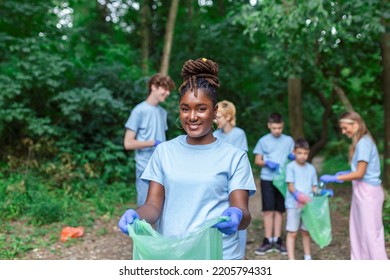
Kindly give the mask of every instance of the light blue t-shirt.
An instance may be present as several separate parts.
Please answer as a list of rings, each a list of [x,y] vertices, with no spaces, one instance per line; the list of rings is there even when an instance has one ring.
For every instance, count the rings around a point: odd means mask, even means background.
[[[312,195],[312,187],[318,185],[317,173],[315,167],[311,164],[307,162],[303,165],[298,164],[295,160],[286,165],[286,182],[294,184],[295,189],[307,195]],[[297,208],[297,202],[289,191],[287,191],[285,202],[285,208]]]
[[[367,183],[373,186],[381,186],[380,173],[380,161],[378,152],[377,147],[372,139],[369,135],[365,135],[358,141],[356,147],[351,163],[351,170],[356,172],[357,168],[358,161],[363,161],[368,163],[366,171],[362,179],[359,180]]]
[[[162,212],[158,224],[158,231],[165,236],[183,236],[199,227],[207,220],[221,216],[222,212],[230,206],[229,196],[232,191],[240,189],[248,190],[250,195],[255,194],[256,188],[249,160],[246,153],[230,144],[218,139],[213,143],[205,145],[191,145],[187,143],[185,134],[157,146],[141,178],[146,181],[154,181],[164,186],[165,192],[165,198]],[[238,241],[238,233],[223,237],[224,259],[242,259]]]
[[[145,101],[143,101],[134,107],[125,125],[126,129],[130,129],[136,133],[136,140],[142,141],[157,140],[162,141],[162,142],[166,140],[166,136],[165,132],[168,128],[167,121],[167,114],[166,110],[159,106],[154,106]],[[155,149],[154,147],[147,147],[149,148],[139,149],[135,150],[135,158],[136,164],[138,169],[143,170],[146,166],[151,156]]]
[[[224,134],[223,129],[218,129],[213,132],[214,137],[221,139],[235,146],[240,148],[245,151],[248,152],[248,147],[246,135],[243,129],[242,129],[238,127],[233,127],[233,128],[229,133],[225,133]]]
[[[282,169],[288,160],[288,155],[293,151],[294,145],[294,141],[292,137],[284,134],[282,134],[278,137],[274,137],[271,133],[269,133],[259,139],[253,151],[254,155],[258,154],[263,156],[263,161],[269,160],[278,163]],[[279,170],[272,171],[268,167],[264,166],[261,170],[260,178],[264,180],[272,181],[274,177],[278,174]]]

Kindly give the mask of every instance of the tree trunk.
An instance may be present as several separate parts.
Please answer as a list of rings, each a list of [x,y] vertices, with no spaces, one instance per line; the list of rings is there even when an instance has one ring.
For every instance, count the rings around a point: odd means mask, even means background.
[[[150,39],[150,19],[151,13],[150,8],[150,4],[149,0],[144,0],[146,1],[141,1],[141,36],[142,60],[141,65],[143,73],[144,76],[148,76],[149,72],[149,61]]]
[[[384,157],[383,180],[383,184],[386,189],[390,191],[390,32],[388,32],[383,35],[381,44],[382,48],[383,73],[383,81],[384,103]]]
[[[335,92],[342,103],[347,111],[354,111],[353,107],[344,91],[341,87],[336,84],[334,84],[333,87]]]
[[[311,147],[309,156],[308,161],[311,162],[314,157],[319,151],[325,147],[328,141],[328,120],[330,119],[332,112],[332,106],[334,98],[334,92],[332,92],[329,102],[326,98],[324,94],[320,92],[321,93],[317,93],[317,97],[318,96],[321,103],[324,108],[324,112],[322,116],[322,127],[321,138]]]
[[[301,77],[290,77],[288,80],[288,108],[289,112],[290,130],[291,134],[294,139],[304,138],[303,119],[302,99],[301,92]]]
[[[218,0],[218,7],[219,15],[222,17],[224,17],[226,13],[225,5],[224,0]]]
[[[161,73],[165,75],[169,74],[168,73],[169,67],[169,62],[172,45],[174,30],[176,18],[178,10],[179,0],[172,0],[171,6],[170,9],[169,16],[166,27],[164,46],[161,65],[160,72]]]

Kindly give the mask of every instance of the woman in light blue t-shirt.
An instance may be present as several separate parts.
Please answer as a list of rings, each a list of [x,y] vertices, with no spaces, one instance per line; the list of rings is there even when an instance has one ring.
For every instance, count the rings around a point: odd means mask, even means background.
[[[235,105],[231,101],[224,100],[217,103],[218,107],[218,111],[216,117],[216,121],[219,128],[212,133],[218,139],[220,139],[237,147],[248,153],[248,147],[247,138],[244,130],[236,126],[236,109]],[[247,236],[247,230],[239,230],[239,239],[240,247],[242,251],[243,257],[245,259]]]
[[[353,189],[351,206],[350,211],[350,233],[351,259],[356,260],[387,260],[388,258],[386,253],[382,215],[384,199],[384,191],[381,184],[380,175],[380,163],[379,154],[375,143],[361,116],[355,112],[348,112],[341,115],[339,122],[340,127],[343,134],[352,139],[349,152],[349,157],[351,165],[351,170],[338,172],[334,175],[324,175],[319,178],[324,183],[334,182],[335,183],[341,183],[345,181],[352,181]]]
[[[214,137],[212,131],[212,125],[217,114],[218,65],[210,60],[204,58],[195,60],[188,60],[184,65],[182,71],[183,83],[179,89],[180,94],[179,115],[181,125],[186,133],[171,140],[158,145],[149,162],[141,178],[149,183],[149,189],[146,203],[136,210],[130,209],[125,212],[119,221],[118,225],[122,232],[127,233],[127,224],[131,224],[137,218],[144,219],[151,224],[157,223],[157,230],[164,236],[180,236],[192,231],[209,219],[221,216],[227,216],[231,218],[214,226],[223,233],[223,259],[241,259],[242,255],[238,240],[238,230],[246,229],[252,219],[248,207],[249,196],[255,193],[256,188],[249,160],[245,151]]]

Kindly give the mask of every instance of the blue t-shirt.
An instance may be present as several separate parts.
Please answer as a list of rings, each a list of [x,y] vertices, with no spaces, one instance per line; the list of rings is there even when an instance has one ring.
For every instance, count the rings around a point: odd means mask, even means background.
[[[224,134],[223,129],[218,129],[213,132],[214,137],[219,138],[247,152],[248,152],[248,147],[246,135],[243,129],[242,129],[238,127],[233,127],[233,128],[229,133],[225,133]]]
[[[158,224],[157,230],[164,236],[183,236],[200,226],[207,220],[221,216],[222,212],[230,206],[229,196],[232,191],[240,189],[249,191],[250,196],[255,193],[256,188],[249,160],[246,153],[240,149],[219,139],[208,145],[195,145],[187,144],[187,135],[182,135],[157,146],[141,178],[147,182],[154,181],[164,186],[165,192],[165,198],[162,212]],[[239,259],[243,257],[239,247],[238,238],[238,233],[223,237],[224,259]]]
[[[351,170],[356,172],[357,168],[358,161],[363,161],[368,163],[366,171],[362,179],[359,180],[367,183],[373,186],[381,186],[380,173],[380,161],[378,152],[377,147],[372,139],[369,135],[364,135],[357,143],[356,148],[352,158],[351,165]]]
[[[312,187],[318,185],[317,173],[315,167],[311,164],[307,162],[303,165],[298,164],[295,160],[287,164],[286,171],[286,182],[294,184],[295,189],[307,195],[312,195]],[[285,208],[297,208],[297,202],[289,191],[287,191],[285,202]]]
[[[269,160],[278,163],[282,169],[288,160],[288,155],[293,151],[294,145],[294,141],[292,137],[284,134],[282,134],[278,137],[274,137],[271,133],[269,133],[259,139],[253,151],[254,154],[258,154],[263,156],[263,160],[265,161]],[[272,181],[274,177],[278,174],[279,170],[272,171],[268,167],[264,166],[261,170],[260,178],[264,180]]]
[[[143,141],[157,140],[162,141],[166,141],[166,136],[165,132],[168,128],[167,121],[167,114],[166,110],[159,106],[154,106],[145,101],[143,101],[134,107],[125,125],[126,129],[133,130],[136,134],[136,140]],[[141,170],[145,168],[151,156],[155,149],[154,147],[147,147],[149,148],[139,149],[135,150],[135,159],[137,167]]]

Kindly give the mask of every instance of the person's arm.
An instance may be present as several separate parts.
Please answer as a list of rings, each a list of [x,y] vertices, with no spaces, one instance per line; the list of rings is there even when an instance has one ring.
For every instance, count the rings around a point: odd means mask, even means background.
[[[147,198],[145,204],[141,206],[136,210],[140,217],[140,219],[145,219],[148,223],[153,224],[157,222],[161,214],[162,209],[165,198],[165,191],[164,187],[160,184],[154,181],[150,181],[148,193]]]
[[[295,191],[294,183],[290,182],[288,182],[288,190],[290,193],[294,193]]]
[[[290,182],[288,184],[288,189],[289,191],[297,202],[302,205],[303,205],[311,201],[311,198],[303,193],[295,189],[294,183]]]
[[[255,164],[256,165],[260,167],[264,167],[265,165],[265,161],[263,159],[263,155],[259,154],[256,154],[254,162]]]
[[[129,129],[126,129],[126,131],[124,139],[124,146],[125,150],[136,150],[151,147],[155,146],[156,140],[140,141],[136,140],[136,133],[133,131]]]
[[[357,165],[357,170],[353,172],[347,173],[349,174],[338,175],[337,178],[338,180],[343,181],[350,181],[363,178],[364,174],[365,174],[367,169],[368,163],[364,161],[359,161]]]
[[[250,193],[246,190],[234,190],[230,195],[229,199],[230,203],[230,207],[236,207],[238,208],[242,211],[243,215],[242,219],[238,228],[240,230],[245,229],[247,228],[251,221],[251,215],[248,208],[249,194]]]
[[[279,163],[274,162],[269,160],[264,161],[263,158],[263,156],[259,154],[258,153],[255,157],[255,164],[261,167],[268,167],[270,170],[275,171],[279,169]]]

